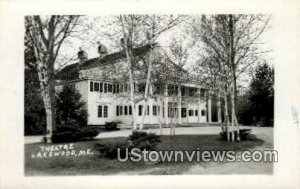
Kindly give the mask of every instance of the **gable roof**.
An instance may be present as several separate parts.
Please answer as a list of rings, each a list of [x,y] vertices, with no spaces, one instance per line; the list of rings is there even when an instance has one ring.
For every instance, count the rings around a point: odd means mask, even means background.
[[[63,80],[70,80],[79,79],[79,68],[80,70],[89,69],[95,67],[102,66],[115,63],[119,60],[124,59],[126,58],[126,54],[125,51],[120,51],[118,52],[112,53],[105,56],[101,58],[95,58],[89,59],[84,62],[79,66],[79,62],[66,66],[58,72],[55,76],[56,79]],[[133,55],[136,56],[140,56],[145,54],[150,51],[151,44],[148,44],[141,47],[135,48],[133,50]]]

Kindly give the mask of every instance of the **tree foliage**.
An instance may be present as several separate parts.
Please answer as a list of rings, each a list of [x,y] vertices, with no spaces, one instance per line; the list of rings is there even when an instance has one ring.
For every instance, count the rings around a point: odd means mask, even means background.
[[[81,95],[74,85],[64,85],[64,86],[62,90],[57,96],[56,107],[57,115],[57,119],[58,123],[68,125],[79,125],[83,126],[87,125],[87,112],[85,108],[85,104],[86,103],[81,100]]]

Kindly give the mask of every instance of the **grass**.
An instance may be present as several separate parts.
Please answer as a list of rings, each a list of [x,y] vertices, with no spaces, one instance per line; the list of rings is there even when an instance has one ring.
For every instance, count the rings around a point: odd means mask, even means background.
[[[37,143],[33,144],[25,144],[25,176],[44,175],[98,175],[121,174],[130,173],[137,174],[138,172],[144,174],[182,174],[194,165],[200,164],[205,166],[211,163],[201,162],[188,162],[186,161],[178,163],[172,163],[160,162],[156,164],[151,164],[143,162],[136,163],[131,161],[125,162],[120,162],[116,160],[107,159],[99,156],[99,153],[95,150],[93,150],[94,155],[77,157],[56,157],[39,159],[35,158],[31,158],[31,153],[35,153],[39,151],[41,145],[50,145],[48,144]],[[252,140],[233,143],[221,141],[219,135],[176,135],[175,137],[169,136],[162,136],[161,138],[162,142],[157,146],[157,150],[185,150],[190,151],[199,148],[202,150],[229,150],[240,151],[253,148],[264,144],[264,141],[259,139]],[[127,138],[119,138],[111,138],[79,142],[74,143],[74,147],[76,151],[81,150],[85,150],[89,148],[94,149],[94,143],[112,143],[125,141]]]

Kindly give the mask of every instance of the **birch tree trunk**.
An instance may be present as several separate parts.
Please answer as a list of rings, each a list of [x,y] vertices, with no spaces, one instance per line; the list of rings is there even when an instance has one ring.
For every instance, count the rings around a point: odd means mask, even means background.
[[[131,29],[127,30],[129,31],[128,36],[125,30],[125,27],[123,17],[121,14],[120,17],[122,31],[124,38],[124,43],[123,47],[125,51],[128,65],[129,78],[130,88],[130,99],[132,108],[133,122],[133,130],[135,130],[137,129],[136,120],[136,111],[134,99],[134,89],[133,70],[133,63],[132,44],[132,31]],[[129,43],[131,44],[128,44]]]
[[[159,121],[160,135],[162,135],[162,122],[161,122],[163,115],[163,105],[162,100],[163,99],[159,98],[159,109],[160,107],[159,112]]]
[[[181,126],[182,124],[182,119],[181,115],[182,105],[182,98],[181,89],[181,85],[179,85],[178,88],[178,122]]]
[[[224,105],[224,111],[225,115],[226,129],[227,137],[227,141],[230,141],[230,130],[229,119],[228,104],[227,94],[225,92],[224,98],[224,102],[225,100]]]
[[[166,127],[170,126],[169,125],[168,114],[168,89],[167,85],[168,87],[167,83],[165,86],[164,95],[164,111],[165,119]]]

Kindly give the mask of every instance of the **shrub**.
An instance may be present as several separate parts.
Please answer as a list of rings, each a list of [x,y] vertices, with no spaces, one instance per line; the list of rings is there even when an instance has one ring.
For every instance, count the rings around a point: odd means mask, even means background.
[[[95,137],[99,134],[99,131],[97,129],[93,128],[84,127],[72,126],[59,126],[53,131],[52,138],[52,142],[55,143],[71,142],[75,142],[89,139],[93,139]]]
[[[112,159],[116,159],[118,154],[118,147],[120,150],[120,155],[123,159],[126,155],[126,149],[127,147],[129,151],[131,149],[128,143],[128,141],[123,141],[125,142],[112,143],[104,144],[100,143],[96,143],[95,145],[95,149],[99,151],[101,156]]]
[[[251,133],[251,129],[240,129],[240,140],[243,141],[248,139],[248,135]],[[227,140],[227,133],[225,132],[220,132],[221,139],[223,140]],[[235,142],[237,139],[237,131],[234,131],[235,137]],[[230,139],[232,134],[233,133],[230,133]]]
[[[143,150],[154,150],[159,142],[160,142],[160,137],[152,133],[140,132],[133,132],[128,138],[127,140],[123,142],[113,143],[104,144],[100,143],[96,143],[95,145],[95,149],[99,151],[101,156],[112,159],[116,159],[118,154],[118,149],[120,149],[120,155],[122,158],[126,156],[126,148],[128,149],[128,153],[132,148],[138,148],[142,151]]]
[[[146,149],[147,150],[154,150],[159,142],[161,142],[160,137],[161,136],[158,136],[153,133],[139,132],[135,131],[129,136],[129,140],[132,146],[132,147],[141,149],[142,150]]]
[[[117,123],[115,122],[106,122],[105,125],[105,129],[109,131],[118,130],[117,125]]]

